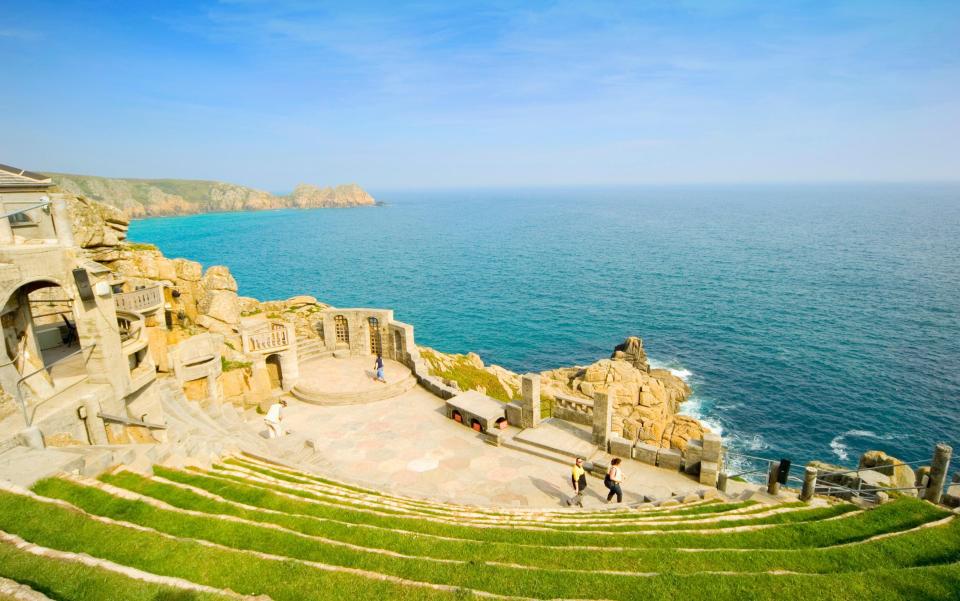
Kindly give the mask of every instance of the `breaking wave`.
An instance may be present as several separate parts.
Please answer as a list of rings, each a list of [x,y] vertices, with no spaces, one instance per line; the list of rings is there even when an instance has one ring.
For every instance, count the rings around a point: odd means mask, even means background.
[[[847,461],[849,458],[849,447],[847,443],[847,438],[855,438],[865,440],[870,440],[889,441],[898,438],[891,434],[878,435],[874,432],[868,430],[852,429],[836,436],[829,442],[832,453],[841,461]]]

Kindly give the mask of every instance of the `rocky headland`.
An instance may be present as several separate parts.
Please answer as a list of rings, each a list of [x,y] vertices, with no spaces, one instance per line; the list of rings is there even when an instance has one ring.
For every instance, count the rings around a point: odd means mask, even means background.
[[[331,187],[320,187],[310,184],[299,184],[290,195],[275,195],[268,192],[236,184],[215,181],[168,179],[134,179],[51,173],[50,176],[60,191],[100,202],[119,209],[128,218],[181,215],[214,212],[263,210],[286,208],[339,208],[375,205],[375,199],[357,184],[348,184]]]

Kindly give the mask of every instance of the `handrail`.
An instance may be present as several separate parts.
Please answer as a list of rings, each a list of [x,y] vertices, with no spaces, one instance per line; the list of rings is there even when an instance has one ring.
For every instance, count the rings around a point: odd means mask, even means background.
[[[114,415],[98,412],[97,417],[106,421],[110,421],[120,423],[127,425],[132,425],[144,427],[152,429],[167,429],[167,424],[156,424],[137,419]]]
[[[62,362],[96,346],[96,342],[86,347],[82,347],[75,351],[58,359],[50,364],[46,364],[42,367],[20,378],[16,383],[15,388],[16,398],[22,412],[26,426],[29,427],[32,425],[32,419],[28,413],[22,389],[22,385],[25,380]]]
[[[47,200],[35,205],[10,212],[0,216],[0,218],[8,218],[12,216],[39,208],[51,205],[53,201]]]
[[[747,471],[736,474],[726,476],[730,479],[750,475],[757,473],[764,473],[768,470],[762,468],[760,469]]]
[[[32,319],[37,319],[43,317],[51,316],[56,315],[65,315],[63,314],[73,315],[73,310],[65,310],[63,311],[58,311],[50,313],[46,313],[38,315],[31,315]]]
[[[883,468],[890,468],[900,466],[906,466],[929,463],[930,459],[924,459],[911,462],[903,462],[878,465],[871,467],[859,467],[854,469],[843,471],[825,472],[821,474],[817,476],[829,476],[849,474],[867,470],[878,471]]]

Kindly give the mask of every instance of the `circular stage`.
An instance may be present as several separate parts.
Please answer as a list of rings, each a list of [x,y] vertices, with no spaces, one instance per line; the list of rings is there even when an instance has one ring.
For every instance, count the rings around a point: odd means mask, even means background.
[[[300,365],[300,377],[291,391],[296,398],[305,402],[321,405],[346,405],[368,403],[388,399],[406,392],[415,386],[417,382],[411,371],[400,363],[385,359],[384,364],[386,383],[375,381],[374,357],[352,357],[348,358],[324,358],[306,362]]]

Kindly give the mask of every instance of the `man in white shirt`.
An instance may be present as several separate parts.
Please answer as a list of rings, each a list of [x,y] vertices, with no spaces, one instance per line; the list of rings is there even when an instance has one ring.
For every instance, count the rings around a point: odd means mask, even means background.
[[[268,438],[281,438],[285,433],[281,425],[282,417],[282,409],[287,406],[287,402],[281,398],[279,401],[271,405],[265,418],[265,422],[268,428]]]

